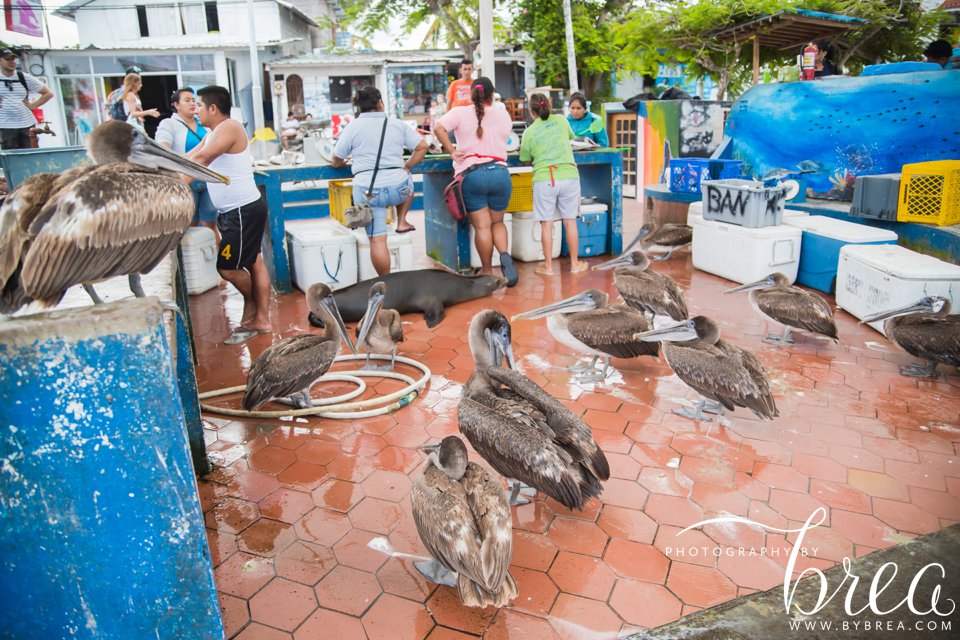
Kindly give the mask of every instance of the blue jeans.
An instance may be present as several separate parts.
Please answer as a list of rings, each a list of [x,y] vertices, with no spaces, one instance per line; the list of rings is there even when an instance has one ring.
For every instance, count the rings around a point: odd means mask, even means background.
[[[409,199],[414,192],[414,186],[412,180],[408,175],[407,179],[395,185],[380,187],[374,186],[371,199],[367,200],[367,187],[354,184],[353,191],[353,203],[358,204],[366,202],[371,208],[373,212],[373,221],[365,228],[369,238],[387,234],[386,217],[386,207],[398,205]]]
[[[463,195],[468,214],[486,208],[496,212],[503,212],[507,208],[512,192],[512,182],[507,166],[495,162],[491,162],[471,171],[464,178],[462,188]]]

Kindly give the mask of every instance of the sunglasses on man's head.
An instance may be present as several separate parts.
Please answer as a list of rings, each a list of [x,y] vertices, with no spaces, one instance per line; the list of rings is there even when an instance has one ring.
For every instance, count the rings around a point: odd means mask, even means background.
[[[18,80],[10,80],[4,79],[2,80],[6,85],[7,90],[12,92],[14,84],[20,84]]]

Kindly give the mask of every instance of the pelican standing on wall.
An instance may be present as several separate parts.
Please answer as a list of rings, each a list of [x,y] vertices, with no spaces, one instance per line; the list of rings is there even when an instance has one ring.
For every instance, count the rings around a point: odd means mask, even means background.
[[[467,449],[458,436],[448,436],[438,445],[422,447],[429,452],[424,473],[415,480],[410,493],[412,514],[420,537],[434,561],[415,563],[418,571],[431,581],[458,588],[461,602],[469,607],[503,606],[518,595],[518,586],[508,570],[512,554],[512,516],[500,481],[487,468],[467,460]]]
[[[836,341],[839,337],[832,309],[824,299],[817,295],[795,286],[791,286],[788,279],[784,274],[776,272],[760,280],[725,291],[726,294],[750,290],[750,302],[756,310],[784,326],[784,332],[782,336],[771,335],[764,338],[765,342],[777,344],[793,344],[792,329],[796,328],[824,335]]]
[[[640,241],[643,251],[660,254],[666,251],[666,255],[655,255],[651,260],[660,261],[669,259],[675,250],[688,245],[692,242],[693,229],[687,224],[667,223],[659,227],[651,222],[642,226],[637,236],[621,253],[626,254]]]
[[[710,420],[704,413],[707,398],[715,402],[706,410],[722,414],[724,408],[731,410],[738,406],[748,408],[761,418],[770,419],[779,415],[764,368],[751,353],[721,340],[719,329],[715,322],[704,316],[697,316],[677,324],[637,334],[636,339],[663,341],[662,350],[667,363],[680,379],[702,396],[695,411],[673,410],[677,414],[696,420]]]
[[[458,408],[459,428],[475,449],[498,473],[513,480],[510,505],[528,502],[518,496],[521,482],[545,493],[570,509],[582,509],[585,502],[602,492],[601,480],[608,480],[610,473],[608,461],[594,440],[590,429],[579,417],[525,376],[515,371],[511,341],[511,326],[504,315],[494,310],[484,310],[474,316],[469,329],[469,342],[476,368],[463,388]],[[500,366],[505,359],[508,369]]]
[[[243,409],[250,411],[255,410],[273,398],[290,398],[298,409],[313,407],[310,397],[310,386],[328,371],[339,351],[342,339],[355,354],[357,349],[350,340],[331,291],[326,285],[318,283],[309,287],[306,296],[309,310],[323,320],[325,327],[322,334],[307,333],[288,337],[269,347],[254,361],[247,379],[246,389],[242,402]]]
[[[606,293],[591,289],[556,303],[516,315],[513,319],[535,319],[547,317],[548,330],[557,341],[579,353],[593,356],[592,363],[583,367],[571,367],[571,370],[590,372],[578,377],[579,381],[602,381],[608,376],[611,357],[630,358],[646,355],[656,358],[658,354],[657,344],[635,340],[633,334],[648,330],[651,326],[641,312],[624,305],[607,305],[608,297]],[[594,368],[600,356],[605,359],[602,370],[598,371]]]
[[[195,214],[192,192],[173,171],[205,182],[227,182],[226,178],[157,144],[142,131],[118,120],[105,122],[90,134],[87,152],[96,164],[72,169],[62,174],[37,174],[26,181],[9,195],[0,211],[0,285],[4,312],[11,312],[34,299],[46,307],[57,304],[69,287],[81,283],[96,304],[101,302],[91,284],[114,276],[129,275],[131,290],[139,297],[144,297],[139,275],[151,271],[177,244]]]
[[[688,318],[688,311],[680,289],[673,279],[663,274],[649,270],[650,260],[642,251],[634,251],[592,267],[599,270],[614,269],[614,283],[625,303],[632,307],[654,315],[666,315],[675,320],[682,320]]]
[[[927,366],[916,364],[900,367],[900,374],[915,377],[932,377],[937,375],[936,367],[940,363],[960,368],[960,315],[950,315],[950,300],[941,296],[927,296],[914,303],[901,308],[882,312],[863,318],[861,324],[884,319],[884,331],[888,339],[901,349],[909,354],[927,361]]]
[[[387,287],[385,283],[381,281],[371,286],[366,312],[356,328],[357,342],[357,349],[364,351],[367,355],[366,369],[377,369],[381,368],[370,364],[370,354],[392,354],[390,366],[382,367],[387,370],[394,369],[398,344],[404,340],[400,314],[394,309],[383,309],[382,306],[386,297]]]

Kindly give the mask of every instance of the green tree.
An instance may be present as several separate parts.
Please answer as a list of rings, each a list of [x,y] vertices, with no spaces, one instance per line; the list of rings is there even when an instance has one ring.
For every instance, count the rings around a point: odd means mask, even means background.
[[[571,0],[575,52],[581,87],[597,106],[608,91],[605,81],[614,68],[617,56],[617,49],[612,36],[613,25],[625,14],[629,0]],[[568,78],[563,6],[562,0],[516,0],[512,3],[513,15],[512,26],[515,38],[532,54],[536,63],[536,76],[539,84],[549,84],[556,87],[569,87]]]
[[[924,43],[935,33],[940,14],[920,12],[920,0],[700,0],[695,3],[668,4],[652,1],[631,12],[623,22],[614,28],[614,41],[620,52],[617,63],[630,70],[652,74],[660,63],[671,64],[684,63],[693,77],[711,76],[718,84],[718,97],[722,99],[728,92],[746,85],[750,76],[743,71],[752,67],[752,44],[748,42],[719,41],[712,35],[729,26],[783,10],[801,8],[862,18],[867,21],[858,28],[831,39],[837,49],[836,60],[856,72],[865,64],[886,60],[917,59]],[[761,64],[788,64],[800,52],[792,50],[781,51],[764,47],[761,51]]]

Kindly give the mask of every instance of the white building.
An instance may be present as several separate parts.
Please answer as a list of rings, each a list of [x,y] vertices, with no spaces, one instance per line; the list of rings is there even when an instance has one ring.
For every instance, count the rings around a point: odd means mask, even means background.
[[[42,51],[38,46],[27,57],[25,69],[43,79],[57,95],[43,110],[60,138],[41,138],[43,146],[82,144],[86,135],[106,118],[105,98],[114,88],[119,87],[127,68],[139,67],[144,83],[140,96],[145,108],[157,108],[164,114],[169,113],[169,96],[178,86],[198,88],[212,83],[228,87],[248,129],[252,132],[252,79],[249,50],[250,42],[250,22],[246,4],[233,0],[137,0],[123,7],[115,0],[74,0],[53,13],[76,22],[79,39],[79,49],[59,48],[55,41],[52,50]],[[261,65],[271,60],[298,55],[329,44],[334,34],[319,29],[314,18],[333,14],[324,0],[299,0],[313,11],[323,12],[313,18],[291,3],[279,0],[253,0],[256,42]],[[270,86],[267,77],[262,77],[266,115],[270,120]],[[157,124],[148,120],[148,131]]]

